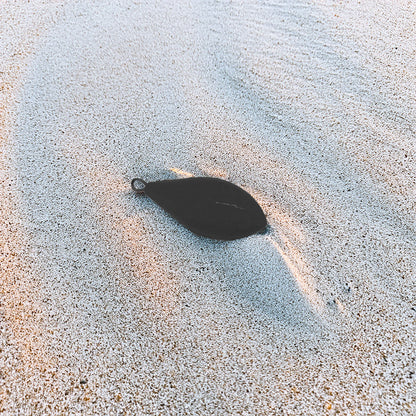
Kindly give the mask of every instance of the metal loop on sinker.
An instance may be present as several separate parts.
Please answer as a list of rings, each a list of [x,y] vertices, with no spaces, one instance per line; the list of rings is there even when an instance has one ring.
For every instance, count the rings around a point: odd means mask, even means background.
[[[134,192],[138,193],[139,194],[144,194],[145,192],[145,188],[147,184],[145,181],[139,178],[134,178],[131,182],[131,186]]]

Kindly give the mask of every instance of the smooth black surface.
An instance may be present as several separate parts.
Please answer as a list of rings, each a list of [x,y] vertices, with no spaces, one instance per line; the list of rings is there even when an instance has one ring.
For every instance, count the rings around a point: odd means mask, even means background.
[[[157,203],[181,224],[196,234],[217,240],[232,240],[248,236],[264,229],[267,225],[267,221],[263,211],[251,195],[239,187],[229,182],[215,178],[198,177],[200,178],[191,178],[159,181],[147,183],[144,189],[144,193]]]

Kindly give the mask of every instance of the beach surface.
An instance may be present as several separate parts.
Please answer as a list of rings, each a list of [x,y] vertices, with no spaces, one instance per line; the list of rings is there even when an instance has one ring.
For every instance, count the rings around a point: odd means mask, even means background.
[[[0,11],[0,415],[416,415],[416,2],[400,0],[158,1],[2,1]],[[228,243],[201,238],[186,230],[148,198],[132,194],[130,182],[134,176],[150,181],[191,176],[210,176],[229,180],[252,194],[267,214],[268,232]]]

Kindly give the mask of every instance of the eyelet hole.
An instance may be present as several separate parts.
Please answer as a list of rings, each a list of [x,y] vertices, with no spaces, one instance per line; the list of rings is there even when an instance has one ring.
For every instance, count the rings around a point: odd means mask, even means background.
[[[141,194],[145,193],[145,188],[147,184],[145,181],[139,178],[134,178],[131,182],[131,186],[134,192]]]

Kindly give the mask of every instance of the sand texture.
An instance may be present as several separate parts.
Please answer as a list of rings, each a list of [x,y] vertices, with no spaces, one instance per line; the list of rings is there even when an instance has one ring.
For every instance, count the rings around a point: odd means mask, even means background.
[[[0,415],[416,415],[416,2],[405,0],[288,0],[62,1],[1,1],[0,7]],[[138,176],[148,181],[191,176],[211,176],[229,180],[251,193],[267,213],[268,232],[227,243],[198,237],[180,226],[151,200],[132,194],[129,180]]]

